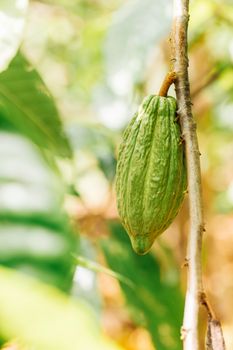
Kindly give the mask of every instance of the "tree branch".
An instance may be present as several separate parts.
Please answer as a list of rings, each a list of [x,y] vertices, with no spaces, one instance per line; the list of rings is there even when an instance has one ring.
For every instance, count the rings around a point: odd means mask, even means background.
[[[204,230],[201,184],[200,163],[199,157],[200,157],[196,132],[196,125],[192,115],[190,91],[188,72],[187,37],[187,32],[189,16],[189,0],[174,0],[174,14],[171,38],[172,56],[172,61],[175,73],[178,75],[175,84],[178,106],[178,113],[185,142],[188,175],[189,197],[190,227],[188,250],[188,283],[186,295],[183,325],[182,330],[183,350],[198,350],[198,321],[199,295],[203,293],[202,278],[201,256],[202,240],[202,234]]]
[[[204,229],[203,212],[200,165],[200,156],[196,131],[196,125],[193,118],[192,112],[188,71],[188,48],[187,33],[189,17],[189,0],[174,0],[174,14],[171,38],[172,60],[173,70],[176,75],[175,86],[178,105],[178,113],[180,120],[183,136],[185,143],[188,178],[190,227],[187,258],[188,264],[188,279],[183,322],[181,335],[183,340],[183,350],[198,350],[198,318],[199,304],[205,306],[208,316],[208,321],[206,349],[217,350],[225,350],[225,345],[220,322],[216,319],[214,314],[210,307],[203,289],[201,256],[202,246],[202,237]]]

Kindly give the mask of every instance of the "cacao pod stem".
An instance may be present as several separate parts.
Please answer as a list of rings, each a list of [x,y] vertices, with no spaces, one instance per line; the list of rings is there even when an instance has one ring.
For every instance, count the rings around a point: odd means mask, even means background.
[[[172,71],[174,72],[169,72],[166,76],[161,87],[159,92],[159,96],[166,97],[167,97],[167,94],[170,87],[176,80],[177,79],[177,75],[176,72]]]

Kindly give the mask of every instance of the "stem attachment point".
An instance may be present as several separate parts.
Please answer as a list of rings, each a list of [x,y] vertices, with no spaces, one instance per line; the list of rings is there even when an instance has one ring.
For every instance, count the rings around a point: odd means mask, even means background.
[[[159,92],[159,96],[166,97],[167,97],[167,94],[170,87],[176,80],[177,79],[177,75],[176,72],[172,71],[174,72],[169,72],[166,76],[163,82]]]

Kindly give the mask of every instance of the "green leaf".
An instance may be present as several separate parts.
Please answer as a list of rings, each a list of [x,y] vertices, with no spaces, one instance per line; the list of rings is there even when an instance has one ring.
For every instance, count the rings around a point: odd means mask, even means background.
[[[7,70],[0,74],[0,106],[2,118],[8,119],[18,130],[26,135],[41,148],[51,150],[55,155],[64,156],[71,156],[71,152],[69,144],[64,134],[58,112],[51,96],[47,88],[38,73],[24,57],[19,53],[10,64]]]
[[[92,261],[82,256],[74,256],[78,266],[81,266],[91,270],[95,272],[101,272],[106,274],[112,277],[117,279],[121,282],[126,284],[130,287],[133,288],[134,286],[131,280],[130,280],[124,276],[110,269],[109,269],[94,261]]]
[[[64,185],[60,177],[50,168],[36,148],[30,141],[20,135],[6,132],[0,132],[0,164],[4,164],[4,167],[0,167],[0,264],[18,269],[28,274],[35,276],[39,279],[48,283],[55,285],[63,290],[69,291],[72,284],[73,275],[75,267],[71,254],[77,252],[77,240],[71,231],[68,219],[62,208],[64,193]]]
[[[29,275],[31,275],[47,283],[55,286],[65,291],[69,292],[72,284],[73,275],[75,266],[71,257],[71,251],[75,251],[75,242],[67,227],[64,231],[58,230],[52,230],[45,226],[14,222],[1,220],[0,237],[0,264],[17,269]]]
[[[6,339],[16,339],[21,343],[36,350],[72,350],[76,349],[109,350],[121,350],[118,346],[102,335],[100,330],[97,326],[95,316],[90,307],[80,299],[74,301],[54,288],[46,286],[33,280],[31,280],[7,269],[0,267],[0,324],[1,322],[0,336]]]
[[[177,276],[173,271],[169,271],[166,275],[162,274],[158,261],[151,253],[144,256],[139,256],[134,253],[131,247],[129,239],[123,227],[118,223],[111,223],[110,227],[113,235],[108,239],[102,241],[102,246],[107,262],[111,269],[131,280],[136,288],[131,288],[124,283],[121,283],[121,287],[126,299],[126,302],[131,311],[133,320],[137,323],[147,328],[157,349],[162,350],[177,350],[181,348],[180,337],[180,329],[182,322],[182,311],[183,299],[178,286]]]
[[[24,30],[25,20],[29,3],[28,0],[1,0],[0,5],[0,19],[1,23],[0,40],[0,71],[5,70],[11,60],[15,55],[17,51],[22,39],[22,35]]]

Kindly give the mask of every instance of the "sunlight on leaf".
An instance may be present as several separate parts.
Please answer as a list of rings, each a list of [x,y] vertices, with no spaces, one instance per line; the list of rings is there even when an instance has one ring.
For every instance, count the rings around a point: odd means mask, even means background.
[[[95,317],[90,307],[80,299],[73,300],[60,292],[57,289],[44,285],[5,268],[0,268],[0,318],[1,326],[0,335],[6,339],[12,339],[17,338],[19,342],[28,346],[36,350],[72,350],[77,349],[108,350],[119,350],[121,349],[103,335],[97,325]]]
[[[71,157],[71,149],[63,130],[61,121],[54,101],[43,81],[37,72],[25,58],[19,53],[11,63],[7,70],[0,74],[0,91],[1,111],[2,117],[6,119],[20,131],[26,135],[42,149],[50,149],[56,155],[67,157]]]

